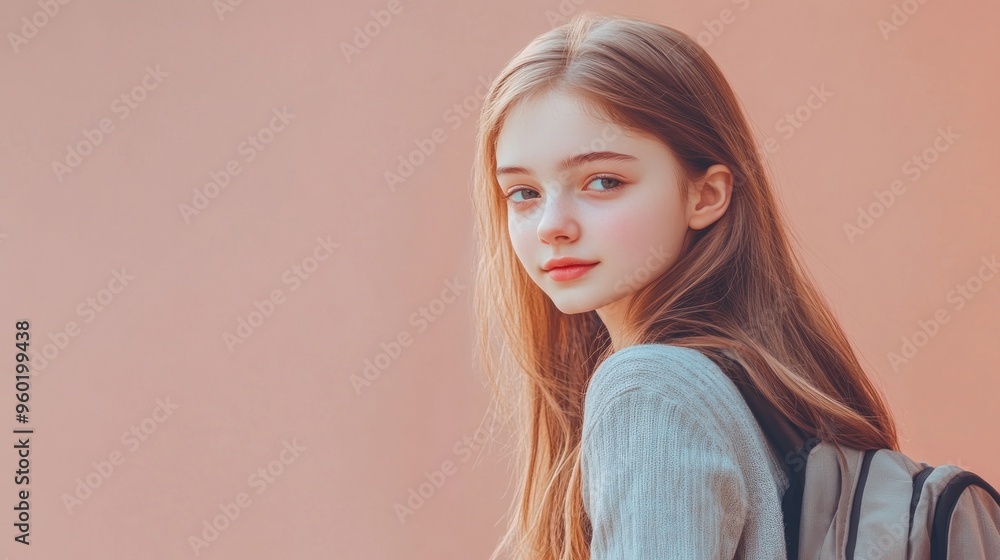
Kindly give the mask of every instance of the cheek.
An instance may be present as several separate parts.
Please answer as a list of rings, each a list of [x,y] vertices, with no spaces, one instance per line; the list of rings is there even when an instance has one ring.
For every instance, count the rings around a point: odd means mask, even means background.
[[[662,216],[658,219],[649,212],[638,211],[634,208],[620,208],[613,211],[606,211],[594,216],[590,223],[592,224],[590,234],[605,250],[611,252],[610,256],[619,255],[623,256],[640,251],[657,236],[662,233],[663,223]]]
[[[513,221],[508,224],[508,232],[510,241],[514,251],[520,261],[524,264],[529,261],[532,254],[533,243],[535,239],[534,234],[535,230],[530,227],[523,221]]]
[[[634,274],[639,268],[646,274],[660,273],[674,261],[681,246],[686,228],[682,215],[678,215],[675,209],[664,201],[647,201],[647,204],[602,216],[600,223],[601,244],[605,254],[614,259],[623,269],[616,272],[620,274]]]

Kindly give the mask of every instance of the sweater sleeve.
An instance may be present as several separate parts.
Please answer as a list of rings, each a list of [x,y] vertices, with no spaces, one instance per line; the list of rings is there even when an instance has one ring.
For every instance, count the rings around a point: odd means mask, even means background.
[[[584,504],[592,524],[591,559],[598,560],[732,559],[736,557],[748,509],[747,487],[732,447],[726,440],[731,436],[709,418],[703,401],[673,392],[663,392],[638,385],[609,395],[599,394],[587,404],[581,450],[582,488]]]

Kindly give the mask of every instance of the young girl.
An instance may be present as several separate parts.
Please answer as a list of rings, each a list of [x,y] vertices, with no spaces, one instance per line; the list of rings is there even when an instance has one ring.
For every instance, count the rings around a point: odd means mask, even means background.
[[[853,448],[898,448],[896,431],[887,405],[859,363],[846,336],[794,251],[751,130],[725,77],[706,52],[687,35],[669,27],[636,19],[585,13],[535,39],[505,66],[487,93],[479,123],[474,198],[481,255],[476,278],[477,340],[501,410],[515,420],[520,477],[509,528],[492,558],[504,551],[516,559],[786,559],[781,507],[791,460],[776,453],[743,397],[752,394],[803,433]]]

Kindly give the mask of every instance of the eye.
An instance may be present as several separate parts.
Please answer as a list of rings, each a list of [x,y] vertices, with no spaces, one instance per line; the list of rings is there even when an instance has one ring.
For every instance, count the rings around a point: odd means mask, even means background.
[[[514,196],[520,193],[532,193],[536,195],[539,194],[531,189],[525,188],[519,188],[513,190],[503,197],[516,203],[520,203],[527,202],[524,200],[520,200]]]
[[[597,188],[598,192],[605,192],[620,188],[624,183],[614,177],[607,175],[598,175],[593,178],[588,184],[592,184],[598,182],[607,181],[613,183],[617,183],[607,187],[604,183],[599,183],[602,188],[598,189]]]

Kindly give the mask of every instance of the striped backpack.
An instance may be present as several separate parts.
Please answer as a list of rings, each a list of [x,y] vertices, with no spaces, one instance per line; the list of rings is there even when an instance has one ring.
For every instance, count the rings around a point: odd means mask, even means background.
[[[733,379],[771,444],[783,458],[790,484],[782,499],[787,559],[796,560],[1000,560],[1000,493],[978,475],[952,464],[932,466],[890,449],[858,450],[809,437],[770,407],[757,390],[738,377]]]

